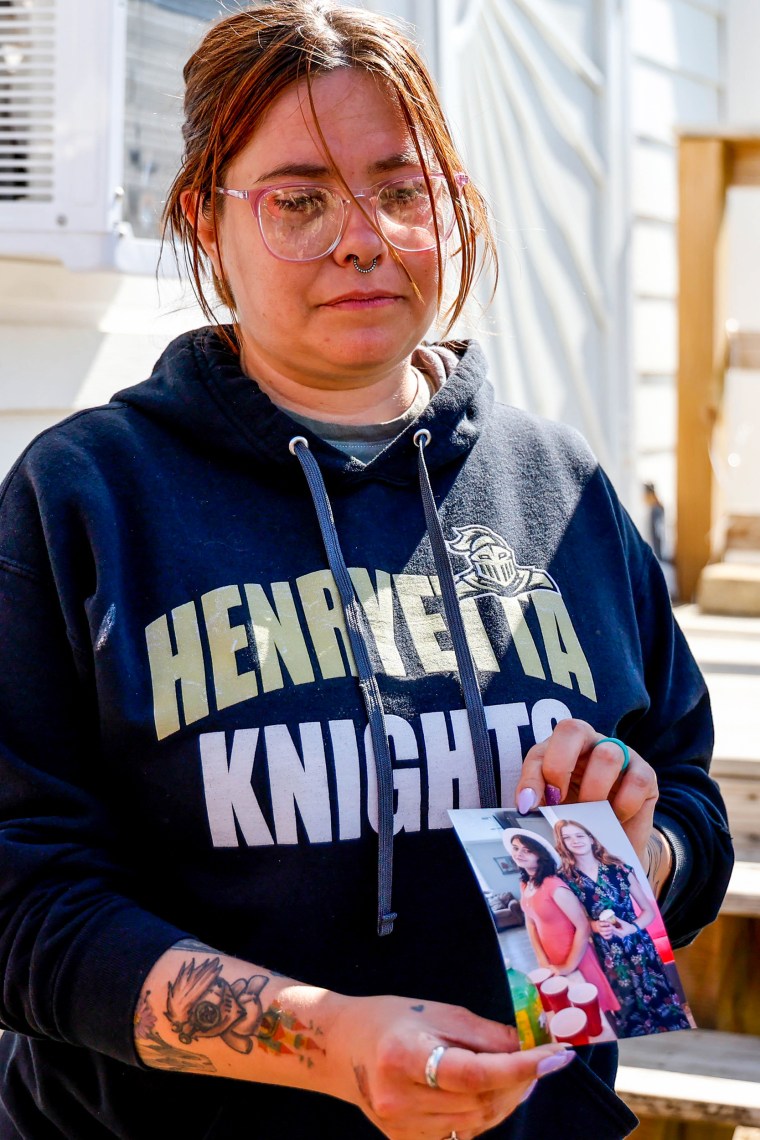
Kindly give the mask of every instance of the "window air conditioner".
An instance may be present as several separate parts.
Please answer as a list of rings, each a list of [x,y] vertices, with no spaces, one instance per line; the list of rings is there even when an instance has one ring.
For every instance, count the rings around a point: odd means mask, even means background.
[[[121,222],[126,16],[126,0],[0,0],[0,256],[56,259],[74,269],[94,269],[113,266]]]

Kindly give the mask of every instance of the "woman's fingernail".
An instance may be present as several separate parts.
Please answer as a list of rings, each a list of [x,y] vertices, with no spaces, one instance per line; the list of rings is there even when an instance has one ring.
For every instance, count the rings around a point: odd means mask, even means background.
[[[536,1087],[538,1082],[535,1079],[529,1086],[519,1103],[524,1103],[530,1096]]]
[[[545,787],[545,798],[547,806],[557,806],[561,801],[561,793],[560,789],[552,785],[548,784]]]
[[[532,788],[523,788],[517,796],[517,809],[520,814],[526,814],[534,808],[537,802],[537,796],[535,792]]]
[[[570,1063],[575,1058],[575,1051],[568,1049],[543,1058],[537,1065],[536,1072],[539,1078],[560,1070]]]

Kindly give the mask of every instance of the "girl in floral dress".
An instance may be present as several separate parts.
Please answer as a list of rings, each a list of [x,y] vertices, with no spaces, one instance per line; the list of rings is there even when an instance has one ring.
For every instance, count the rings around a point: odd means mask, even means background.
[[[646,928],[655,918],[654,906],[644,892],[631,867],[612,854],[582,825],[574,821],[562,820],[555,825],[556,848],[563,862],[559,873],[581,902],[590,918],[593,942],[608,979],[620,1003],[620,1010],[615,1016],[620,1037],[630,1037],[692,1027],[678,995],[666,977],[662,962],[652,939]]]

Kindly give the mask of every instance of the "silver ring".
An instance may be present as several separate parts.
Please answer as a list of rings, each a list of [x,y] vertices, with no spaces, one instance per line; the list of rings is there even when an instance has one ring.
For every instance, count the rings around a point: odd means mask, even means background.
[[[356,255],[352,255],[352,259],[353,265],[356,271],[363,274],[371,273],[375,268],[379,259],[375,256],[368,267],[363,267],[359,264],[359,260]]]
[[[438,1089],[437,1073],[442,1058],[447,1048],[446,1046],[440,1045],[432,1050],[426,1062],[425,1069],[425,1080],[428,1086],[433,1089]]]

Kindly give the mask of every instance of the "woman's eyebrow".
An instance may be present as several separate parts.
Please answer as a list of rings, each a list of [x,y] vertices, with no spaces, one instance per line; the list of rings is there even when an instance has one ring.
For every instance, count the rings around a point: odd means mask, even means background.
[[[373,163],[367,168],[371,174],[388,172],[406,166],[420,166],[420,157],[412,147],[411,149],[395,153]]]
[[[257,185],[285,177],[319,178],[329,176],[331,172],[329,168],[321,164],[287,162],[263,174],[256,180]]]
[[[285,177],[308,178],[322,178],[334,176],[333,169],[321,163],[295,162],[286,162],[264,173],[256,180],[256,184],[263,184]],[[367,169],[370,176],[393,171],[408,166],[419,166],[419,157],[414,149],[394,153],[377,160],[369,165]]]

